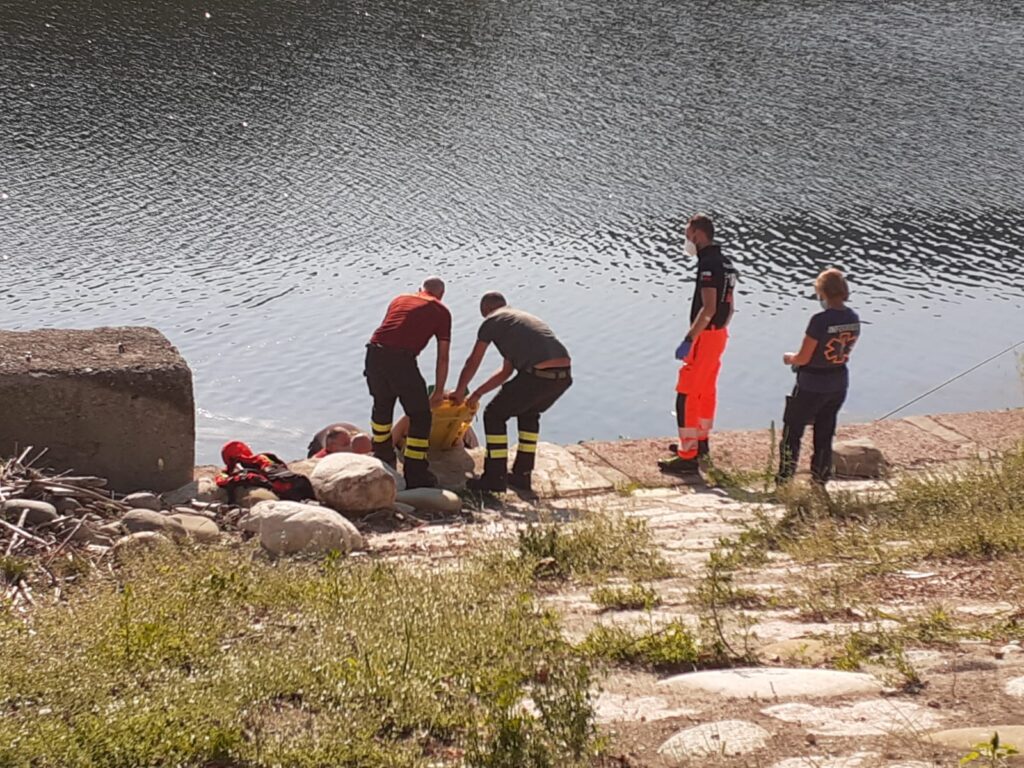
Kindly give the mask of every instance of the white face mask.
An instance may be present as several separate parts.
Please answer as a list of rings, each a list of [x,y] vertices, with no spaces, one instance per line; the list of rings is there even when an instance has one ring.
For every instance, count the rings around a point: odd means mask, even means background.
[[[697,247],[695,243],[691,240],[687,238],[685,245],[685,252],[687,255],[692,257],[697,255]]]

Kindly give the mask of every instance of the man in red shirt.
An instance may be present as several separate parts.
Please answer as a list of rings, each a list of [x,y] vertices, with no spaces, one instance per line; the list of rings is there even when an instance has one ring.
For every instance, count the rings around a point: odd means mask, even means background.
[[[367,346],[365,374],[373,403],[371,422],[374,456],[394,467],[397,461],[391,433],[395,402],[399,400],[410,422],[404,453],[404,473],[408,488],[437,486],[437,479],[429,470],[428,459],[429,437],[431,429],[431,408],[441,403],[448,373],[451,332],[451,314],[442,301],[446,285],[439,277],[429,277],[418,293],[401,295],[390,303],[384,320],[374,333]],[[435,336],[437,340],[437,356],[433,396],[428,395],[427,386],[417,364],[417,357]]]

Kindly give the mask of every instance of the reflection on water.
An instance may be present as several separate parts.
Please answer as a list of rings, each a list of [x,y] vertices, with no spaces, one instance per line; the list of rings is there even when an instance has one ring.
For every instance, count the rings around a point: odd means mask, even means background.
[[[1024,101],[1024,8],[1009,4],[895,2],[877,7],[829,2],[554,2],[290,1],[277,3],[35,2],[0,1],[0,324],[10,328],[144,323],[158,326],[181,348],[196,372],[203,460],[228,436],[250,437],[298,454],[310,430],[369,411],[361,375],[362,347],[391,296],[434,271],[448,278],[456,324],[455,356],[469,352],[478,294],[495,286],[549,320],[574,352],[578,385],[545,423],[544,437],[561,440],[672,432],[673,351],[686,319],[692,266],[681,253],[679,231],[688,211],[712,210],[744,278],[722,381],[720,425],[758,426],[778,417],[789,376],[780,353],[797,345],[813,303],[809,284],[819,269],[835,263],[851,271],[856,305],[870,324],[856,357],[848,417],[872,418],[1018,339],[1024,291]],[[1010,355],[918,405],[919,411],[1020,405],[1021,387]]]

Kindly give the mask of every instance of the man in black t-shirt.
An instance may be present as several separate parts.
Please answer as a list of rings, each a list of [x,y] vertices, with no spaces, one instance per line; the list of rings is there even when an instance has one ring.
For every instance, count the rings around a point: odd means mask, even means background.
[[[780,484],[788,482],[796,470],[802,438],[807,425],[814,425],[814,450],[811,464],[812,480],[820,485],[828,481],[832,466],[832,442],[836,427],[838,413],[845,400],[849,384],[848,363],[853,348],[860,336],[860,323],[858,314],[844,304],[850,292],[844,276],[838,269],[829,269],[820,274],[815,283],[815,289],[825,309],[814,315],[809,322],[799,353],[785,353],[782,360],[797,371],[797,381],[792,393],[786,399],[783,434],[780,447],[780,466],[776,481]]]
[[[698,458],[709,453],[709,438],[717,406],[717,381],[721,366],[721,359],[728,341],[728,326],[734,312],[734,291],[738,276],[732,264],[714,241],[714,226],[710,217],[697,213],[689,220],[686,230],[687,252],[697,256],[696,281],[686,336],[676,351],[676,356],[682,363],[677,382],[676,410],[679,442],[671,446],[676,456],[658,461],[662,472],[684,476],[695,475],[699,470]]]
[[[485,319],[479,329],[477,342],[462,371],[455,391],[449,397],[460,403],[478,369],[489,344],[493,342],[504,359],[503,366],[465,399],[473,404],[484,395],[501,385],[501,390],[486,407],[483,418],[486,436],[486,455],[483,475],[467,482],[468,489],[482,491],[505,491],[508,486],[527,492],[532,492],[531,474],[534,467],[539,436],[540,415],[550,408],[572,384],[571,361],[567,349],[557,338],[548,325],[533,315],[508,307],[505,298],[498,292],[488,292],[481,300],[481,313]],[[507,461],[508,451],[507,422],[512,416],[518,420],[519,440],[512,472],[508,474]],[[515,371],[517,377],[505,383]]]

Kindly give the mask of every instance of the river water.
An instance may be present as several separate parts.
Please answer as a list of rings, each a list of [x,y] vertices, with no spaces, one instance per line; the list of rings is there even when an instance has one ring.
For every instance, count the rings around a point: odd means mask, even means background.
[[[693,210],[711,211],[742,276],[720,387],[719,427],[762,427],[777,419],[792,376],[780,356],[797,346],[815,304],[810,284],[819,270],[835,263],[850,272],[853,305],[868,323],[854,358],[846,420],[874,418],[1024,336],[1024,3],[896,1],[888,3],[727,0],[394,0],[33,1],[0,0],[0,326],[11,329],[141,324],[157,326],[179,347],[195,371],[200,461],[215,461],[220,443],[237,437],[285,454],[300,454],[310,433],[331,420],[368,421],[369,402],[362,376],[363,347],[390,298],[434,272],[446,278],[455,322],[453,377],[475,338],[477,296],[491,288],[549,321],[573,353],[577,384],[543,421],[542,437],[559,441],[672,434],[676,346],[687,320],[694,264],[681,251],[682,223]],[[910,408],[907,413],[1020,406],[1024,398],[1017,358],[1010,353]]]

